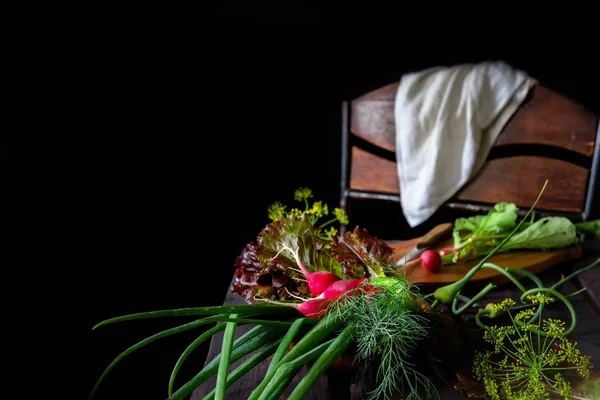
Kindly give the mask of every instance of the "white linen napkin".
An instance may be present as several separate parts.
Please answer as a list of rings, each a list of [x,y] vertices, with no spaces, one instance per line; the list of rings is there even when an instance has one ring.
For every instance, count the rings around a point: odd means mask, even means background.
[[[437,67],[403,75],[397,91],[395,104],[396,152],[402,212],[410,226],[414,227],[424,222],[433,214],[480,170],[501,130],[525,98],[529,90],[537,81],[524,72],[513,68],[502,61],[491,61],[474,64],[464,64],[448,67]]]

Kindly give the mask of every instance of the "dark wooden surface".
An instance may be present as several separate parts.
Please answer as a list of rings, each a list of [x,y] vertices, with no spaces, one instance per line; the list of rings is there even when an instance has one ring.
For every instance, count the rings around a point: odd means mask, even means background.
[[[574,101],[554,91],[539,85],[532,88],[527,98],[504,127],[495,144],[490,159],[476,177],[459,191],[450,202],[482,203],[495,204],[499,198],[527,209],[536,199],[545,180],[550,181],[536,209],[577,214],[584,213],[599,117]],[[397,165],[389,152],[394,152],[396,130],[394,116],[394,105],[398,82],[367,93],[351,102],[350,133],[385,151],[376,153],[352,146],[349,150],[350,163],[348,189],[396,195],[400,193]]]
[[[593,155],[596,129],[598,122],[598,117],[579,104],[543,86],[536,85],[530,92],[528,97],[518,111],[507,124],[495,145],[534,144],[544,144],[562,147],[589,157]],[[370,92],[353,100],[352,105],[351,132],[377,146],[389,151],[395,151],[395,126],[394,105],[399,83],[397,82]]]
[[[600,300],[600,267],[596,267],[561,288],[563,294],[574,293],[583,286],[587,288],[584,292],[570,298],[577,313],[577,327],[570,339],[578,342],[578,349],[591,356],[595,369],[600,370]],[[356,379],[353,372],[345,371],[337,371],[321,377],[318,382],[305,398],[325,400],[356,400],[366,398],[360,381]],[[600,256],[600,241],[585,241],[581,259],[571,260],[555,266],[538,275],[546,285],[560,280],[561,276],[588,265]],[[267,360],[253,369],[228,389],[226,398],[233,400],[245,400],[256,386],[260,383],[268,366]],[[501,300],[507,296],[518,300],[518,290],[512,285],[504,285],[497,288],[485,298],[485,302]],[[441,398],[448,400],[470,399],[468,395],[456,389],[452,381],[438,387]],[[190,400],[200,400],[215,387],[216,379],[213,377],[194,391]],[[219,354],[221,348],[222,334],[213,336],[207,358],[207,362]],[[229,291],[223,304],[244,304],[243,299]],[[552,317],[559,317],[568,318],[568,312],[558,307],[550,310]],[[286,398],[305,372],[306,367],[296,377],[282,398]],[[238,337],[250,328],[246,326],[238,329]],[[232,369],[241,363],[243,359],[233,363]]]

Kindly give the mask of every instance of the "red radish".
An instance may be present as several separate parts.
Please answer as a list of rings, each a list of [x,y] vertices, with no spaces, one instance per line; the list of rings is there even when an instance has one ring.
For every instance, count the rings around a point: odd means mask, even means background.
[[[422,252],[419,258],[423,267],[427,270],[431,272],[435,272],[439,270],[442,266],[442,260],[440,255],[436,250],[429,249]]]
[[[311,293],[315,296],[319,296],[329,287],[334,283],[341,281],[339,277],[333,273],[325,271],[318,271],[313,273],[303,272],[307,279],[308,283],[308,287]]]
[[[418,259],[412,260],[406,264],[407,267],[419,263],[427,270],[431,272],[435,272],[439,270],[442,266],[442,261],[440,253],[431,249],[423,251],[420,255]]]
[[[274,301],[269,299],[256,299],[256,301],[262,301],[274,304],[295,308],[301,313],[305,316],[311,318],[322,318],[325,314],[327,310],[330,300],[313,298],[301,301],[297,303],[290,303]]]
[[[310,299],[296,305],[296,309],[301,312],[305,316],[311,318],[322,318],[326,312],[330,302],[329,300],[315,299]]]
[[[367,278],[363,278],[359,279],[339,280],[332,283],[321,295],[316,298],[321,299],[325,299],[329,300],[334,299],[339,297],[343,294],[350,292],[355,289],[363,282],[367,280]]]
[[[297,250],[293,253],[297,264],[303,274],[307,279],[309,291],[315,296],[321,295],[333,282],[340,281],[340,278],[334,273],[327,271],[319,271],[311,273],[303,264],[298,254]],[[292,249],[286,248],[290,251]]]

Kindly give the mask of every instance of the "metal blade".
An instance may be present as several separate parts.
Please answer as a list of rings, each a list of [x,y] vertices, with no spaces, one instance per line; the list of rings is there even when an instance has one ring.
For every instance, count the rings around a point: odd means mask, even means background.
[[[429,248],[430,247],[421,247],[415,246],[410,250],[396,262],[396,266],[402,266],[406,263],[417,258],[418,258],[421,253]]]

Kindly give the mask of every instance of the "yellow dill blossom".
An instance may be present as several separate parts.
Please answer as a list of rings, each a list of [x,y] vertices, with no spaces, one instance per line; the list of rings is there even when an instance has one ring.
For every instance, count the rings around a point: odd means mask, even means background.
[[[284,206],[280,201],[276,201],[268,207],[268,217],[272,220],[274,221],[279,219],[285,216],[286,214],[286,206]]]
[[[294,192],[294,199],[298,201],[307,201],[308,199],[313,197],[313,194],[311,189],[303,187],[301,187]]]
[[[330,240],[331,239],[336,235],[337,235],[338,231],[335,227],[332,226],[327,229],[325,229],[322,233],[326,238]]]
[[[297,208],[292,208],[289,214],[292,216],[301,217],[303,214],[305,212]]]
[[[527,299],[533,304],[549,304],[555,301],[555,299],[549,296],[544,294],[544,293],[539,292],[535,294],[527,296]]]
[[[343,224],[348,224],[349,222],[348,216],[347,215],[345,211],[340,208],[335,208],[333,214],[335,215],[336,219],[340,221]]]
[[[330,225],[336,222],[343,224],[348,224],[349,220],[345,211],[340,208],[335,208],[333,212],[333,217],[323,222],[322,219],[330,213],[329,206],[322,201],[314,201],[310,207],[308,200],[314,197],[311,189],[304,187],[300,187],[294,191],[294,199],[304,203],[305,208],[299,207],[294,207],[289,209],[279,201],[276,201],[268,207],[268,216],[273,222],[282,219],[290,219],[308,217],[311,224],[317,229],[318,237],[327,240],[332,240],[338,233],[338,229]]]
[[[485,328],[484,339],[493,346],[493,350],[477,352],[475,356],[472,370],[476,379],[484,383],[486,392],[491,399],[524,400],[544,400],[549,398],[549,390],[559,393],[565,400],[573,399],[570,383],[565,380],[563,373],[570,371],[576,372],[583,378],[589,377],[592,366],[590,357],[582,354],[577,348],[577,343],[568,340],[565,335],[565,323],[561,320],[548,318],[539,320],[536,324],[529,322],[534,315],[533,310],[519,311],[513,319],[510,309],[515,303],[512,299],[507,299],[494,306],[495,311],[506,310],[513,323],[507,326],[490,326]],[[529,297],[528,300],[533,304],[550,304],[554,299],[544,294]],[[537,329],[546,335],[537,335]]]
[[[320,218],[326,215],[328,215],[328,206],[323,204],[322,201],[318,201],[313,204],[313,205],[308,211],[309,214],[313,214],[315,217]]]

